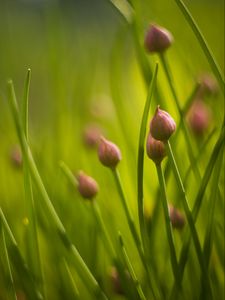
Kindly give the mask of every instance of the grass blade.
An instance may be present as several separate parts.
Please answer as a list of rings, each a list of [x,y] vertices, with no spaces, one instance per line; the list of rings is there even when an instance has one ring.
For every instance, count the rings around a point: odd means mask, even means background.
[[[170,145],[169,141],[167,142],[168,148],[168,154],[171,161],[178,187],[181,193],[181,197],[182,203],[187,220],[190,228],[191,236],[192,236],[196,252],[199,262],[204,280],[204,287],[208,292],[210,297],[212,297],[212,292],[209,278],[202,251],[198,235],[195,227],[193,215],[189,207],[188,201],[186,195],[186,194],[176,162],[173,153],[172,149]]]
[[[0,221],[1,236],[1,240],[3,255],[3,261],[4,259],[7,275],[6,279],[8,284],[8,298],[6,299],[13,300],[17,300],[16,294],[13,277],[11,268],[9,258],[6,241],[5,236],[4,228],[3,228],[1,220]]]
[[[26,227],[25,237],[28,248],[28,262],[30,269],[39,285],[39,287],[43,295],[45,294],[43,286],[43,277],[41,263],[40,253],[38,239],[37,225],[37,221],[35,205],[33,195],[31,179],[30,177],[28,163],[26,157],[24,157],[23,169],[24,171],[24,189],[25,193],[24,193],[26,212],[29,223]],[[22,104],[21,115],[23,130],[25,137],[28,143],[28,133],[29,135],[28,126],[28,122],[29,100],[29,95],[31,72],[29,68],[27,74],[25,82],[24,93]]]
[[[147,247],[148,242],[147,244],[148,237],[147,237],[145,221],[144,217],[143,188],[144,165],[144,146],[146,134],[146,130],[149,111],[152,98],[156,83],[157,76],[158,70],[158,64],[156,64],[155,68],[149,89],[147,97],[141,122],[140,132],[139,137],[138,154],[137,175],[137,195],[138,209],[139,223],[142,240],[143,245],[144,247],[144,251],[147,252],[148,251],[145,247]]]
[[[123,240],[121,233],[119,233],[119,243],[122,251],[123,259],[131,277],[134,283],[136,289],[139,296],[140,300],[146,300],[146,298],[143,292],[142,288],[138,279],[135,273],[134,269],[130,260],[127,253]]]
[[[176,4],[177,4],[194,33],[211,67],[213,72],[219,83],[222,90],[223,92],[224,90],[225,82],[221,71],[208,45],[199,28],[197,24],[192,16],[190,12],[182,0],[175,0]]]
[[[178,264],[176,254],[175,246],[173,237],[171,224],[169,214],[168,203],[166,191],[165,181],[161,166],[162,165],[156,165],[159,183],[161,189],[162,195],[161,200],[162,198],[162,202],[164,214],[166,229],[167,236],[170,250],[171,265],[172,267],[174,278],[179,288],[180,285],[180,281]]]
[[[38,290],[33,279],[33,277],[30,272],[21,254],[16,241],[6,219],[1,207],[0,208],[0,218],[3,226],[9,238],[11,243],[12,244],[8,246],[8,252],[12,262],[15,268],[20,275],[20,279],[23,285],[23,287],[29,299],[40,300],[44,299],[43,298],[41,294]]]
[[[53,223],[54,224],[62,242],[66,250],[70,253],[79,274],[89,290],[92,293],[99,296],[102,299],[107,299],[107,298],[94,277],[81,257],[77,249],[72,243],[68,237],[65,229],[60,219],[57,214],[51,201],[46,190],[36,166],[31,152],[24,135],[22,128],[19,114],[14,90],[12,81],[8,82],[9,94],[9,102],[10,106],[17,132],[20,142],[24,157],[26,158],[29,166],[30,173],[35,184],[39,192],[42,196],[43,201],[47,208],[49,216],[50,216]]]

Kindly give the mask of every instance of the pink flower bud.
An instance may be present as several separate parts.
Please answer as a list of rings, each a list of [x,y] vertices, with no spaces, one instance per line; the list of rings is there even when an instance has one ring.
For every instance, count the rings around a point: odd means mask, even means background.
[[[150,133],[148,135],[146,146],[147,154],[151,160],[152,159],[155,163],[156,164],[160,164],[163,159],[166,155],[166,148],[164,142],[157,140],[156,140],[152,137]]]
[[[146,35],[145,38],[145,47],[148,52],[152,53],[156,52],[160,53],[165,51],[171,45],[173,41],[173,37],[171,33],[167,30],[166,29],[159,26],[155,25],[152,24],[148,30]]]
[[[98,193],[99,189],[97,182],[91,177],[85,174],[84,172],[80,171],[79,172],[77,177],[78,183],[78,190],[82,197],[86,199],[90,199],[90,200]]]
[[[171,205],[169,205],[169,214],[171,223],[173,228],[178,229],[182,229],[184,227],[185,223],[185,219],[183,215],[179,210],[175,208]]]
[[[121,283],[117,269],[114,267],[112,267],[110,274],[110,279],[112,286],[113,292],[116,294],[123,295],[124,293],[123,289],[121,285]]]
[[[200,100],[198,100],[194,102],[187,116],[189,125],[193,133],[197,136],[202,136],[208,128],[211,122],[211,113],[208,107]]]
[[[99,142],[98,151],[98,156],[100,161],[103,165],[111,168],[115,168],[121,159],[121,153],[119,148],[113,143],[109,141],[102,137],[101,137]]]
[[[199,81],[200,85],[198,93],[198,97],[203,97],[206,95],[215,95],[217,94],[219,89],[218,84],[214,77],[210,74],[202,74],[198,79],[198,83]]]
[[[13,147],[10,152],[10,159],[14,167],[19,168],[23,167],[22,166],[22,155],[20,147],[17,145],[13,146]]]
[[[155,114],[151,121],[150,126],[150,131],[153,138],[157,140],[163,141],[167,141],[176,129],[176,124],[172,117],[165,111],[161,110],[158,105]]]
[[[83,139],[86,146],[90,148],[93,148],[97,146],[101,135],[101,131],[99,127],[91,124],[86,127],[83,134]]]

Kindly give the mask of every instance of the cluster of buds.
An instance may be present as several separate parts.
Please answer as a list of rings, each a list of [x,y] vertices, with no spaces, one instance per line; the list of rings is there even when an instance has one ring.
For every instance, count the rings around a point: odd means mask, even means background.
[[[146,34],[144,43],[145,45],[146,50],[150,53],[161,53],[168,49],[173,42],[173,37],[171,33],[166,29],[154,24],[151,24]]]
[[[172,117],[165,111],[161,110],[158,105],[155,114],[151,121],[150,126],[150,130],[148,135],[146,147],[147,153],[150,159],[152,159],[156,164],[160,164],[163,159],[166,155],[166,146],[165,144],[174,132],[176,128],[176,124]]]

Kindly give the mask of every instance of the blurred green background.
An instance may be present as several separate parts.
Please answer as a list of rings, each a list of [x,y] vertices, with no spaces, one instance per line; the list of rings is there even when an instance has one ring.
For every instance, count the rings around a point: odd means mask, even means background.
[[[138,138],[141,118],[146,97],[146,89],[135,54],[135,49],[129,28],[124,19],[108,0],[43,1],[39,0],[0,0],[0,141],[0,204],[7,216],[13,231],[25,256],[26,252],[24,238],[25,226],[23,222],[25,215],[22,172],[20,168],[15,168],[10,160],[10,154],[13,148],[18,142],[7,103],[6,82],[9,77],[13,79],[18,100],[21,101],[26,72],[29,67],[32,73],[30,92],[29,127],[30,143],[42,177],[55,207],[67,229],[70,236],[90,268],[99,280],[103,281],[101,269],[108,269],[107,254],[96,236],[90,211],[80,200],[78,193],[70,188],[58,167],[58,161],[62,159],[75,171],[82,169],[97,179],[100,186],[99,200],[111,235],[116,240],[117,229],[121,230],[128,245],[133,246],[134,250],[129,253],[134,260],[134,264],[141,275],[140,266],[135,261],[137,254],[132,243],[111,175],[108,171],[99,164],[95,151],[86,147],[83,137],[85,128],[91,125],[98,126],[104,135],[118,144],[122,151],[123,159],[119,168],[132,211],[137,219],[136,198],[136,165]],[[155,22],[171,31],[175,41],[168,53],[169,60],[182,107],[190,94],[199,75],[212,72],[193,33],[178,9],[174,1],[170,0],[135,1],[140,43],[143,44],[145,33],[150,22]],[[224,0],[190,0],[186,2],[210,46],[220,66],[224,71]],[[51,250],[47,252],[50,230],[45,213],[38,200],[39,195],[34,191],[38,207],[40,236],[44,260],[44,266],[50,299],[60,299],[60,278],[53,273],[61,266],[54,265],[55,259]],[[157,179],[153,164],[146,160],[145,177],[146,206],[149,214],[153,205],[157,187]],[[166,108],[178,121],[178,115],[163,73],[159,67],[159,85],[166,103]],[[222,121],[224,106],[222,92],[216,98],[208,101],[213,113],[213,127],[219,128]],[[175,150],[183,176],[189,165],[188,159],[182,135]],[[203,171],[215,139],[202,154],[201,165]],[[191,199],[199,184],[191,178],[187,191]],[[172,178],[169,190],[170,197],[176,197]],[[147,57],[152,68],[158,58],[154,55]],[[204,214],[199,219],[199,229],[204,223]],[[160,274],[164,272],[164,264],[161,260]],[[201,142],[195,140],[194,143],[197,150]],[[157,103],[153,102],[151,115]],[[156,249],[164,248],[156,243]],[[180,245],[179,235],[176,242]],[[220,204],[218,211],[224,206]],[[208,208],[203,206],[203,212]]]

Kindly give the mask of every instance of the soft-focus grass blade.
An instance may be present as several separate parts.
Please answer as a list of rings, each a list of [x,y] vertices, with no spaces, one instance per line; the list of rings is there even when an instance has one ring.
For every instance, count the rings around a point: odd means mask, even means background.
[[[75,300],[79,300],[81,299],[80,296],[77,286],[74,280],[72,275],[68,264],[65,258],[63,259],[63,263],[65,267],[66,271],[68,275],[68,278],[69,284],[71,288],[71,295],[72,293]]]
[[[151,101],[156,84],[157,75],[158,71],[158,64],[156,64],[155,68],[149,89],[147,97],[141,122],[139,137],[138,152],[137,174],[137,195],[138,209],[139,223],[142,240],[143,246],[146,247],[148,238],[147,235],[144,214],[143,191],[143,187],[144,165],[144,150],[145,146],[144,146],[146,134],[146,130]],[[145,248],[144,251],[148,253],[148,249]]]
[[[174,277],[177,284],[177,287],[180,288],[180,281],[178,264],[177,259],[175,246],[174,241],[171,224],[169,215],[168,202],[167,198],[165,181],[161,165],[156,165],[159,183],[162,194],[162,198],[161,196],[163,208],[167,235],[170,251],[171,264],[173,272]]]
[[[190,209],[186,194],[181,178],[175,159],[173,153],[172,149],[168,140],[167,144],[168,154],[171,161],[174,174],[177,184],[181,194],[181,199],[185,214],[190,228],[191,236],[192,236],[195,248],[199,263],[202,273],[204,281],[204,287],[207,291],[209,293],[209,297],[212,297],[212,293],[211,286],[206,266],[199,239],[195,225],[193,215]]]
[[[103,237],[104,242],[105,240],[105,244],[107,249],[110,254],[111,257],[116,260],[117,258],[116,250],[115,249],[112,242],[109,234],[106,228],[105,223],[102,216],[100,209],[97,202],[95,201],[93,201],[93,209],[94,215],[95,217],[100,230],[101,233],[102,231]]]
[[[96,280],[81,257],[77,249],[71,242],[67,235],[66,231],[58,215],[55,210],[46,190],[38,171],[31,152],[29,147],[27,143],[22,129],[21,122],[18,110],[16,98],[12,82],[11,80],[8,84],[9,92],[9,102],[13,118],[23,153],[28,162],[30,173],[35,184],[38,190],[42,197],[47,208],[48,214],[56,228],[56,229],[65,248],[71,256],[79,274],[90,292],[96,295],[102,299],[107,299],[107,298],[101,289]]]
[[[136,289],[139,296],[140,300],[146,300],[146,298],[144,294],[140,283],[137,277],[131,262],[128,256],[127,251],[125,247],[121,233],[119,233],[119,242],[121,249],[123,257],[123,259],[128,270],[134,283]]]
[[[175,0],[176,3],[180,9],[193,31],[210,65],[214,74],[218,81],[222,90],[223,92],[224,90],[224,85],[225,85],[223,76],[221,71],[209,47],[198,26],[188,9],[182,0]]]
[[[7,283],[7,288],[8,300],[17,300],[16,294],[13,277],[9,259],[8,251],[6,241],[4,229],[1,223],[3,222],[0,219],[0,225],[1,239],[0,239],[2,246],[3,255],[3,259],[5,264],[5,268],[7,273],[6,281],[8,284]]]
[[[194,164],[194,158],[195,156],[194,151],[188,130],[185,123],[185,117],[182,110],[177,93],[175,89],[174,82],[170,68],[167,60],[164,54],[160,54],[159,56],[168,82],[170,88],[178,111],[180,115],[180,125],[183,131],[183,133],[185,137],[185,141],[187,145],[187,149],[190,161],[192,167],[192,171],[193,171],[196,178],[196,180],[201,180],[201,177],[200,172],[198,166]]]
[[[25,237],[27,245],[28,251],[27,256],[28,254],[28,262],[30,269],[32,272],[36,281],[38,282],[40,289],[43,295],[45,295],[43,285],[43,278],[39,248],[37,226],[37,221],[35,205],[33,195],[31,179],[30,177],[28,163],[26,157],[24,157],[23,167],[24,175],[24,191],[26,216],[28,219],[28,224],[26,227]],[[28,69],[24,87],[24,92],[21,110],[21,115],[23,130],[25,137],[28,143],[28,133],[29,135],[28,126],[29,99],[30,80],[31,76],[31,71],[32,70]]]
[[[217,201],[218,195],[218,184],[220,176],[221,170],[221,162],[223,158],[223,152],[221,151],[218,157],[214,170],[212,185],[211,191],[209,199],[209,208],[208,210],[209,214],[208,219],[208,224],[207,224],[205,237],[203,245],[203,251],[207,269],[209,266],[210,258],[212,247],[212,236],[214,224],[214,222],[215,206]]]
[[[132,7],[130,1],[124,0],[110,0],[110,1],[113,5],[120,13],[125,19],[129,24],[132,21],[134,12]]]
[[[40,292],[38,291],[32,276],[21,254],[14,236],[10,228],[3,212],[1,208],[0,209],[0,218],[5,231],[7,234],[10,240],[10,245],[8,245],[8,250],[9,256],[16,270],[20,275],[20,279],[23,285],[23,287],[27,295],[30,299],[38,300],[42,300],[43,298]]]
[[[196,222],[198,215],[207,186],[210,179],[212,175],[216,160],[221,149],[224,148],[224,140],[225,136],[224,129],[223,127],[220,135],[215,145],[204,173],[198,192],[194,202],[194,205],[192,211],[192,217],[194,222]],[[180,275],[182,279],[184,271],[184,270],[186,263],[188,259],[188,255],[190,243],[190,237],[191,239],[190,233],[186,238],[184,242],[180,253],[179,263]],[[173,296],[173,291],[172,294]]]

